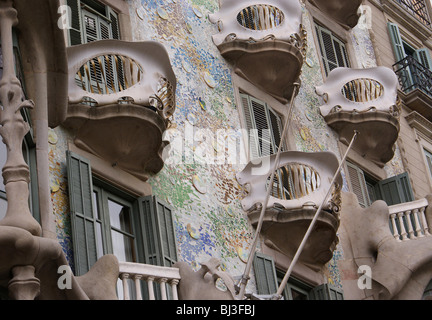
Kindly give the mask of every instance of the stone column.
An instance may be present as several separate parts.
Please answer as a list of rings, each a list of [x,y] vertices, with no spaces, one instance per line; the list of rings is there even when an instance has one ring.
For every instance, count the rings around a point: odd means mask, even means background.
[[[21,114],[21,108],[33,108],[33,102],[25,99],[20,81],[16,78],[13,46],[12,27],[18,24],[17,12],[12,5],[12,0],[0,0],[0,24],[1,46],[3,58],[3,75],[0,81],[0,133],[7,150],[7,159],[2,171],[8,201],[6,215],[0,222],[0,227],[5,226],[15,227],[26,230],[34,236],[41,236],[41,228],[39,224],[33,217],[29,208],[29,191],[30,173],[29,168],[24,159],[22,149],[23,139],[29,130],[29,126],[24,120]],[[27,266],[16,266],[11,269],[12,278],[8,285],[9,294],[12,299],[18,299],[32,300],[40,293],[40,281],[35,276],[35,266],[29,265]]]
[[[39,224],[31,215],[28,202],[29,198],[29,189],[30,175],[29,168],[24,159],[22,151],[23,140],[25,136],[29,131],[29,126],[24,120],[21,114],[21,108],[33,108],[33,102],[25,99],[21,84],[15,75],[12,31],[12,27],[18,24],[17,12],[12,5],[12,0],[0,0],[0,26],[3,61],[3,76],[0,82],[0,102],[2,109],[0,112],[0,133],[7,148],[7,160],[2,171],[8,202],[7,212],[5,218],[0,221],[0,225],[11,226],[21,228],[28,231],[33,235],[40,236],[41,232],[41,228]]]

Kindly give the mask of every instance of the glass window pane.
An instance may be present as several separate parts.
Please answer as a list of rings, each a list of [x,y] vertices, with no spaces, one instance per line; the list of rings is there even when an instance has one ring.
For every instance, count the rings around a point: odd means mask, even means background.
[[[1,170],[4,166],[6,162],[7,156],[6,145],[0,140],[0,168]],[[0,189],[1,191],[5,191],[5,189],[4,182],[2,177],[0,177]]]
[[[0,220],[1,220],[5,217],[7,208],[7,201],[5,199],[1,198],[0,199]]]
[[[102,237],[102,228],[101,223],[97,222],[96,223],[96,239],[97,251],[97,255],[98,259],[104,255]]]
[[[99,210],[98,201],[98,193],[95,191],[93,191],[93,208],[95,215],[94,213],[95,218],[100,220],[101,219]]]
[[[130,211],[129,207],[121,205],[111,200],[108,200],[109,211],[110,217],[110,222],[112,227],[119,229],[126,232],[131,233],[130,216]]]
[[[114,230],[111,230],[113,250],[113,254],[116,255],[119,261],[124,261],[133,262],[135,261],[133,252],[134,252],[133,242],[133,238],[120,233]]]

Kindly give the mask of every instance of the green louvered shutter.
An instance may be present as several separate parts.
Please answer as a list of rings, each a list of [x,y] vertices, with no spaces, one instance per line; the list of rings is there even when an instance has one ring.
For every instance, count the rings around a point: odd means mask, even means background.
[[[324,284],[316,287],[310,292],[309,297],[313,300],[344,300],[344,298],[343,291],[330,284]]]
[[[391,40],[395,56],[395,58],[397,62],[405,58],[407,55],[404,48],[398,25],[391,22],[388,22],[388,27]]]
[[[414,201],[414,197],[408,174],[409,173],[403,173],[403,174],[396,176],[390,178],[379,182],[378,185],[382,199],[390,206],[391,205]]]
[[[246,125],[249,136],[247,137],[249,142],[249,159],[252,160],[259,158],[258,143],[258,135],[255,129],[255,127],[252,113],[250,109],[250,98],[249,96],[245,94],[240,94],[241,97],[244,114],[246,122]]]
[[[417,61],[418,61],[425,67],[430,70],[432,70],[432,60],[430,54],[429,49],[425,48],[421,48],[421,49],[416,50],[414,55]]]
[[[319,25],[315,25],[321,54],[326,75],[328,75],[333,70],[339,67],[349,67],[350,65],[346,48],[345,44],[336,37],[335,37],[331,31],[324,28]]]
[[[362,170],[350,162],[346,162],[349,177],[351,186],[351,191],[357,196],[359,204],[363,208],[371,205],[370,199],[369,197],[368,188],[364,174]]]
[[[139,225],[141,229],[144,257],[141,259],[148,264],[171,267],[177,260],[177,251],[172,208],[168,205],[154,196],[149,196],[138,199],[139,214],[140,218]]]
[[[256,283],[257,289],[257,293],[261,295],[269,295],[277,293],[278,286],[277,282],[276,271],[273,259],[271,257],[264,255],[260,253],[256,253],[253,262]]]
[[[82,25],[81,16],[81,5],[80,0],[67,0],[67,4],[71,10],[71,28],[69,31],[69,43],[71,46],[76,45],[82,44],[83,42],[81,30],[81,23]]]
[[[93,197],[92,178],[90,162],[86,159],[69,151],[67,153],[67,167],[69,196],[70,212],[72,232],[72,238],[74,253],[75,274],[80,275],[85,274],[93,265],[97,260],[97,248],[95,228],[95,223],[93,207]]]

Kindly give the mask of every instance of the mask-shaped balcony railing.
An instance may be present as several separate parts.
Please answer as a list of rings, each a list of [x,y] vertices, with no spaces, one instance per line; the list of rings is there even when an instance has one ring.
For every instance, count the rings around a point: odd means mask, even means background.
[[[166,143],[162,139],[163,132],[169,127],[171,118],[175,110],[175,91],[176,81],[167,52],[161,44],[154,42],[128,42],[116,40],[104,40],[68,48],[69,70],[69,106],[64,124],[75,130],[75,144],[87,151],[108,160],[113,164],[145,180],[151,174],[159,172],[163,166],[161,152]],[[109,147],[104,141],[111,141]]]
[[[363,0],[349,0],[351,1],[343,0],[308,0],[324,13],[332,18],[337,22],[342,25],[352,28],[356,26],[360,18],[360,14],[358,13],[360,5],[362,4]]]
[[[397,92],[398,78],[392,70],[384,67],[376,67],[378,68],[362,69],[338,68],[330,73],[324,85],[316,88],[316,93],[324,98],[325,105],[321,106],[320,110],[328,125],[338,133],[341,141],[346,144],[351,140],[355,129],[360,132],[353,149],[362,155],[381,166],[393,158],[394,154],[394,145],[397,139],[399,131],[399,121],[400,107]]]
[[[243,171],[237,174],[237,181],[250,192],[241,202],[253,226],[258,223],[261,209],[265,201],[268,187],[272,187],[263,222],[262,232],[267,244],[287,255],[293,256],[319,206],[325,201],[323,208],[318,220],[317,232],[312,234],[308,246],[302,254],[301,258],[304,263],[317,266],[326,263],[331,257],[337,241],[336,232],[339,226],[340,193],[342,184],[342,179],[339,173],[335,184],[332,188],[332,195],[329,199],[325,200],[327,193],[331,187],[330,182],[337,171],[339,162],[335,155],[329,152],[313,153],[306,153],[294,151],[281,153],[279,167],[276,173],[273,184],[270,183],[271,171],[274,166],[276,155],[259,159],[248,164]]]
[[[214,44],[219,48],[222,55],[234,65],[235,72],[255,85],[259,87],[284,103],[290,99],[294,89],[294,83],[298,81],[300,75],[307,46],[307,33],[301,24],[302,18],[302,9],[299,1],[295,0],[282,1],[268,0],[259,2],[248,0],[231,1],[225,0],[221,2],[220,12],[209,15],[209,20],[218,25],[219,33],[212,36]]]

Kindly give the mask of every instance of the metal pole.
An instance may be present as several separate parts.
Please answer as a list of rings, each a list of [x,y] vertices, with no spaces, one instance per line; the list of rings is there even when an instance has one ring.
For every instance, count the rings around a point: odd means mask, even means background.
[[[254,237],[245,270],[240,283],[240,288],[238,298],[239,300],[243,300],[246,288],[247,283],[250,278],[249,275],[251,270],[252,264],[253,255],[256,249],[263,222],[264,217],[267,207],[268,202],[272,188],[269,185],[267,192],[266,197],[261,210],[260,216]],[[291,98],[288,115],[286,119],[278,150],[277,152],[273,170],[270,178],[271,184],[274,180],[275,172],[279,165],[280,161],[280,157],[281,151],[283,144],[289,125],[295,97],[301,84],[297,83],[294,83],[294,90]]]
[[[294,267],[298,260],[307,241],[311,233],[319,215],[326,201],[332,190],[333,184],[334,184],[341,169],[348,155],[348,153],[352,147],[359,133],[358,131],[354,131],[354,135],[347,150],[331,182],[330,187],[323,201],[317,211],[303,239],[284,277],[279,287],[277,292],[273,298],[273,300],[277,300],[281,299],[283,291],[286,285]]]

